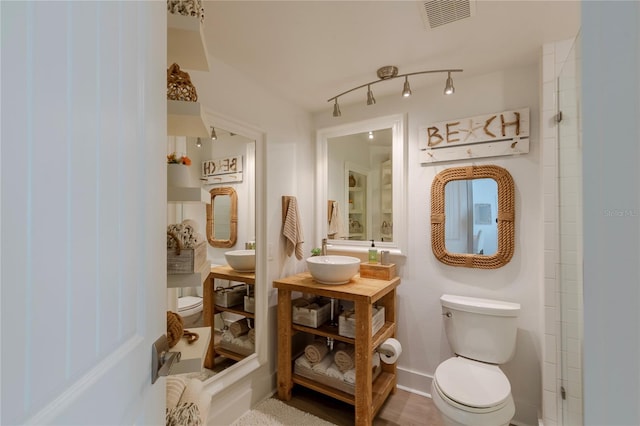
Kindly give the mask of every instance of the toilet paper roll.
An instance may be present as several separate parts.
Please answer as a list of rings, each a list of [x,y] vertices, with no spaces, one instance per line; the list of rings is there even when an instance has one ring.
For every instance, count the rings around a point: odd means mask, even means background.
[[[399,341],[393,338],[389,338],[382,343],[379,347],[378,352],[379,352],[381,361],[386,364],[395,364],[402,352],[402,347]]]

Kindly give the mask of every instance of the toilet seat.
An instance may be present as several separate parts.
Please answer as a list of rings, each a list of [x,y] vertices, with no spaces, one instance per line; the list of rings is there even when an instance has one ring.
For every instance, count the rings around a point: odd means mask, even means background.
[[[178,313],[184,317],[192,315],[201,312],[203,308],[203,300],[201,297],[189,296],[178,297]]]
[[[434,382],[435,388],[444,400],[450,404],[464,411],[476,413],[485,413],[498,410],[504,407],[512,400],[510,383],[502,371],[495,365],[487,364],[460,357],[455,357],[447,360],[438,366],[434,375]]]

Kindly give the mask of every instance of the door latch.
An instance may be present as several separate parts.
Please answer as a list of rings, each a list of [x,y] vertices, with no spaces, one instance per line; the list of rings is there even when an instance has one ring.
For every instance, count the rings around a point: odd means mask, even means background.
[[[179,362],[181,357],[181,352],[175,352],[169,351],[168,341],[166,335],[161,335],[154,343],[152,346],[152,376],[151,380],[152,384],[155,383],[160,376],[165,376],[169,375],[172,367],[175,362]]]

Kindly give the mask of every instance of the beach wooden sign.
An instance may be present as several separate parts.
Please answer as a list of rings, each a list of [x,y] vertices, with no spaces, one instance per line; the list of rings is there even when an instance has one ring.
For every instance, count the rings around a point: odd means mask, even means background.
[[[421,163],[430,163],[453,160],[505,155],[511,155],[527,153],[529,149],[529,107],[516,110],[499,112],[461,119],[450,120],[434,123],[420,129],[420,153]]]
[[[242,182],[243,168],[242,156],[233,156],[203,161],[201,164],[201,181],[203,181],[207,184],[212,184],[236,182]]]

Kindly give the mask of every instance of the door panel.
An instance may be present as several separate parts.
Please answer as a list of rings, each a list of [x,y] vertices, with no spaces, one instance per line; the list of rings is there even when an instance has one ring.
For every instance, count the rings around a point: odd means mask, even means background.
[[[164,237],[166,193],[157,189],[165,180],[164,141],[166,137],[166,9],[160,2],[2,2],[2,105],[1,170],[2,388],[0,423],[120,424],[164,422],[164,381],[151,386],[150,356],[152,342],[165,331],[166,287]]]

